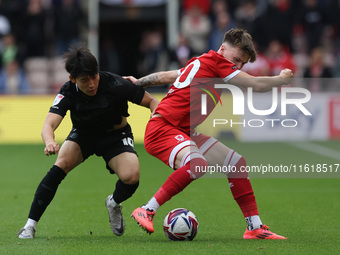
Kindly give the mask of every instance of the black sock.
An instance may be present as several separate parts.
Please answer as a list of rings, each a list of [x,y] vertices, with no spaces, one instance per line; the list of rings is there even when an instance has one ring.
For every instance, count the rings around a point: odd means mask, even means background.
[[[42,180],[38,186],[33,200],[29,214],[29,218],[34,220],[38,222],[40,218],[52,200],[56,192],[59,185],[66,175],[62,169],[55,165],[54,165]]]
[[[120,179],[119,179],[116,184],[116,188],[113,194],[113,198],[116,203],[118,204],[126,200],[132,196],[138,187],[139,185],[139,181],[136,183],[131,185],[123,183]]]

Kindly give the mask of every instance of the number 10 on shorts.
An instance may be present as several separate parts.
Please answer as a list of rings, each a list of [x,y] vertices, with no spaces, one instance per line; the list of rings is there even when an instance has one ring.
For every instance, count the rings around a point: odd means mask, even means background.
[[[122,140],[124,145],[128,146],[128,145],[132,147],[134,147],[134,143],[132,138],[128,137],[127,138],[123,138]]]

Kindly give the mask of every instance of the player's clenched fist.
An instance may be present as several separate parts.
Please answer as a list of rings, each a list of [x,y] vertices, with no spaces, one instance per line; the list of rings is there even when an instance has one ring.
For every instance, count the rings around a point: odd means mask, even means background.
[[[291,78],[293,77],[293,73],[292,70],[291,70],[287,68],[282,70],[281,71],[279,77],[280,75],[280,77],[285,79],[286,80],[282,83],[285,85],[287,85],[291,83]]]
[[[57,154],[59,150],[59,144],[55,142],[47,144],[46,143],[46,148],[45,146],[44,152],[47,156]]]
[[[287,78],[289,78],[293,77],[293,73],[292,70],[291,70],[287,68],[282,70],[281,69],[280,76]]]

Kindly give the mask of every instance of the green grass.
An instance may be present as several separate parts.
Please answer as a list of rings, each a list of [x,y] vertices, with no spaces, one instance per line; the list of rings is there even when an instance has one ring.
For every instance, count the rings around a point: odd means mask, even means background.
[[[60,186],[55,198],[39,222],[35,240],[19,240],[14,233],[25,224],[35,190],[40,181],[55,161],[56,157],[46,157],[43,153],[43,145],[0,145],[0,217],[1,221],[0,242],[0,254],[163,254],[337,254],[340,246],[339,200],[340,194],[340,178],[253,178],[252,183],[257,200],[262,221],[271,227],[274,232],[287,236],[289,240],[276,240],[270,241],[241,239],[246,226],[242,215],[230,192],[226,178],[203,178],[194,182],[182,193],[172,199],[160,208],[155,218],[155,233],[151,235],[145,234],[129,216],[134,209],[144,203],[155,193],[171,172],[164,164],[146,153],[142,145],[135,145],[140,157],[141,171],[140,185],[134,196],[122,204],[126,223],[126,233],[118,238],[112,233],[108,223],[108,217],[105,205],[105,198],[113,191],[117,177],[109,174],[102,159],[94,156],[72,171]],[[285,143],[240,143],[228,141],[228,145],[246,157],[248,164],[295,164],[340,163],[338,160],[328,158],[299,149]],[[174,242],[167,240],[162,230],[163,219],[168,211],[178,207],[185,207],[193,211],[198,218],[200,224],[197,237],[191,242]],[[339,141],[317,143],[340,153]]]

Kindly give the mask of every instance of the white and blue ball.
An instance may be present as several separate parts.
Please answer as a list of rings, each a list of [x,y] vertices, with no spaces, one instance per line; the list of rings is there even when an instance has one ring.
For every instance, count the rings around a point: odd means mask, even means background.
[[[197,219],[194,213],[184,208],[178,208],[169,212],[166,216],[163,223],[163,229],[165,234],[170,240],[177,241],[192,241],[197,234],[199,224]]]

